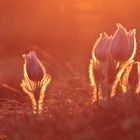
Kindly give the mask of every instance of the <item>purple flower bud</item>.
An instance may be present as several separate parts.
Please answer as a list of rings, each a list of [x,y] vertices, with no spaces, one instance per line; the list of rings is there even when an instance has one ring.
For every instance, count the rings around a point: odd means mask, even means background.
[[[44,66],[42,64],[37,57],[35,51],[32,51],[30,52],[26,55],[25,53],[23,56],[25,60],[25,64],[24,67],[25,65],[25,70],[30,80],[37,82],[42,80],[44,76],[45,72]]]
[[[112,38],[112,36],[109,36],[105,33],[101,34],[100,35],[100,36],[98,40],[96,42],[93,48],[93,52],[92,56],[93,56],[96,55],[94,56],[98,59],[96,60],[103,61],[101,62],[107,61],[110,56],[109,48]]]
[[[118,29],[116,31],[114,34],[113,39],[112,37],[112,42],[110,48],[111,54],[113,58],[117,61],[126,61],[130,58],[134,56],[136,48],[135,30],[134,29],[128,32],[127,31],[121,24],[117,24]]]

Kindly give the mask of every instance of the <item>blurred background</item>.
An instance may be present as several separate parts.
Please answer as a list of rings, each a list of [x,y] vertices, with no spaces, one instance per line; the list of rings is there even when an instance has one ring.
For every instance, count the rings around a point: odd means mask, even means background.
[[[125,26],[129,30],[136,27],[137,31],[137,42],[139,47],[140,37],[140,14],[139,10],[140,6],[140,0],[58,0],[0,0],[0,83],[4,83],[14,87],[19,87],[19,83],[22,79],[23,70],[23,61],[22,54],[27,53],[31,50],[36,50],[37,55],[41,60],[46,67],[48,73],[52,75],[53,79],[73,75],[74,73],[78,73],[82,76],[88,76],[88,66],[89,60],[91,56],[91,51],[94,43],[97,38],[101,32],[106,32],[109,34],[113,34],[116,29],[116,23],[120,23]]]

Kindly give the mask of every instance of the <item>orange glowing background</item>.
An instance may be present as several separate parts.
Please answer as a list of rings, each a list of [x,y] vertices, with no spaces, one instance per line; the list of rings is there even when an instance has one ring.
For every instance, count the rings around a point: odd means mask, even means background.
[[[137,38],[138,46],[140,43],[140,14],[139,10],[140,6],[140,0],[58,0],[0,0],[0,82],[9,84],[13,85],[18,83],[22,78],[22,69],[23,61],[21,55],[28,52],[30,50],[35,49],[39,57],[43,60],[46,65],[46,68],[52,76],[57,77],[57,69],[54,70],[51,66],[56,67],[57,64],[65,70],[65,65],[69,63],[71,67],[71,71],[73,70],[78,71],[86,75],[88,71],[87,69],[92,48],[93,45],[100,32],[104,31],[110,33],[114,32],[116,29],[116,23],[119,22],[123,25],[128,29],[137,28]],[[43,55],[44,53],[49,55]]]

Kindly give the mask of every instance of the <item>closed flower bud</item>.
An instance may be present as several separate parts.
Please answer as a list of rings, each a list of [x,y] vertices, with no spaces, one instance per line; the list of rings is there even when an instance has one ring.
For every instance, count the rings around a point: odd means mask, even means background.
[[[42,64],[37,57],[35,51],[32,51],[30,52],[26,55],[25,53],[23,56],[25,60],[25,66],[24,64],[25,71],[28,76],[30,80],[37,82],[42,80],[44,76],[45,72],[44,66]]]
[[[110,48],[111,54],[113,58],[117,61],[127,61],[129,58],[134,57],[135,52],[136,48],[135,30],[134,29],[128,32],[127,31],[121,24],[117,24],[118,29],[116,31],[112,39],[112,42]]]
[[[93,48],[93,52],[92,56],[94,57],[94,56],[98,59],[96,60],[103,61],[101,62],[107,61],[110,56],[109,48],[111,40],[112,40],[112,36],[109,37],[106,33],[102,33],[104,34],[100,34],[100,36],[98,40],[96,42]]]

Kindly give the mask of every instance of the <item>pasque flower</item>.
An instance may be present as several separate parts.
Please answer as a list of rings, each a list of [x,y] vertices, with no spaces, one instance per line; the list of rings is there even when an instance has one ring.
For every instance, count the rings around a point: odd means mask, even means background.
[[[113,36],[109,36],[105,33],[100,35],[100,36],[93,47],[92,55],[92,59],[90,60],[89,71],[89,76],[91,84],[93,88],[93,92],[94,96],[93,97],[97,102],[102,99],[108,99],[116,95],[116,91],[117,87],[122,86],[120,87],[125,87],[125,83],[127,83],[128,76],[130,71],[129,66],[132,62],[136,52],[136,44],[135,33],[135,29],[132,30],[128,32],[127,31],[121,24],[117,24],[118,29],[116,31]],[[126,69],[129,69],[127,71],[126,73]]]
[[[113,36],[109,36],[105,33],[102,33],[95,43],[93,47],[92,55],[92,59],[90,61],[89,70],[89,74],[91,85],[93,88],[93,101],[97,101],[98,102],[102,97],[103,93],[101,87],[102,86],[105,84],[107,85],[106,81],[109,79],[107,79],[108,75],[109,65],[108,65],[110,61],[110,50],[109,48],[111,43],[112,37]],[[108,88],[104,89],[104,92],[109,92],[105,90]]]
[[[92,54],[93,52],[92,56],[95,56],[97,60],[102,61],[102,62],[107,61],[110,55],[109,49],[112,38],[112,36],[109,36],[105,33],[101,34],[100,35],[100,36],[96,42],[93,48],[93,50]]]
[[[45,69],[43,65],[37,57],[35,51],[32,51],[27,54],[28,55],[24,54],[23,56],[25,61],[24,68],[24,77],[22,81],[21,86],[24,92],[30,97],[33,109],[33,113],[38,114],[42,113],[43,107],[43,101],[45,96],[46,90],[47,87],[51,80],[51,77],[47,74]]]
[[[132,30],[128,32],[127,31],[121,24],[117,24],[118,29],[116,31],[114,34],[113,39],[112,37],[112,42],[110,48],[111,54],[113,58],[117,61],[126,61],[130,58],[135,56],[134,55],[136,50],[136,44],[135,33],[135,29]]]
[[[32,51],[30,52],[26,55],[25,53],[23,56],[25,60],[25,69],[28,76],[30,80],[34,81],[38,82],[36,81],[41,81],[43,78],[45,73],[45,69],[44,67],[37,57],[35,51]]]

